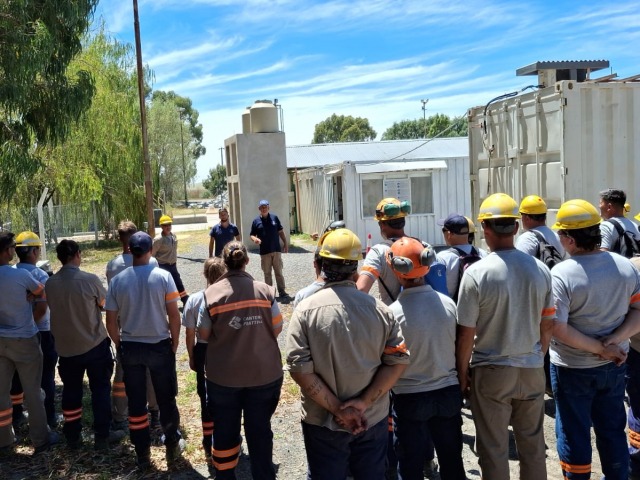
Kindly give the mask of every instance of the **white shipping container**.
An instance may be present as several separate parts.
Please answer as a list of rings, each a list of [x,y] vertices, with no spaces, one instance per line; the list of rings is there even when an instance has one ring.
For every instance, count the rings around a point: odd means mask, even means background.
[[[607,83],[587,82],[581,83],[567,80],[537,91],[524,94],[490,104],[486,110],[484,106],[471,108],[468,112],[472,210],[475,217],[483,199],[492,193],[501,192],[509,194],[518,202],[526,195],[536,194],[545,199],[549,208],[547,225],[553,224],[558,207],[566,200],[580,198],[598,205],[600,191],[607,188],[619,188],[626,192],[631,208],[631,217],[640,211],[640,83],[611,82]]]

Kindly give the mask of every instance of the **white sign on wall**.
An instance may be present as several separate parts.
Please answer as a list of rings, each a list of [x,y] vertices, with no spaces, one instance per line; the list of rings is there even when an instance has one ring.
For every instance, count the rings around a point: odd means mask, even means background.
[[[410,178],[392,179],[387,179],[385,178],[383,182],[383,198],[391,197],[395,197],[401,201],[406,201],[411,202]]]

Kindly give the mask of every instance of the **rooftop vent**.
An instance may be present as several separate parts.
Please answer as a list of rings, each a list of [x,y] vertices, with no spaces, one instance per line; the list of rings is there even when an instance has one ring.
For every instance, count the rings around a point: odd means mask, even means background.
[[[579,61],[539,61],[516,70],[516,76],[534,75],[538,75],[538,85],[550,86],[561,80],[573,80],[577,82],[583,82],[589,80],[591,73],[602,69],[609,68],[609,60],[581,60]]]

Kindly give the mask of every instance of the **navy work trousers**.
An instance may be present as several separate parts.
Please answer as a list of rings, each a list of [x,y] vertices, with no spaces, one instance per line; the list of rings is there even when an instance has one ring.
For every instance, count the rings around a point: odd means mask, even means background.
[[[96,439],[104,439],[108,438],[111,419],[111,378],[114,366],[114,358],[110,347],[111,343],[110,339],[106,337],[100,344],[83,354],[70,357],[60,357],[58,369],[63,385],[62,400],[61,404],[64,418],[63,432],[68,442],[75,442],[80,440],[82,425],[83,379],[86,371],[89,382],[93,415],[93,427]]]
[[[207,380],[207,403],[213,418],[214,426],[213,440],[214,446],[213,454],[217,480],[236,480],[235,469],[239,456],[241,439],[240,434],[242,417],[244,416],[244,427],[250,459],[252,475],[254,479],[267,480],[276,480],[275,470],[272,462],[273,444],[273,435],[270,422],[279,400],[283,377],[264,386],[248,387],[227,387],[215,384]]]
[[[180,417],[176,402],[177,390],[177,379],[175,357],[170,338],[156,343],[148,343],[125,341],[121,342],[119,351],[123,367],[125,388],[128,401],[130,440],[134,444],[137,455],[145,456],[149,453],[150,445],[150,431],[148,419],[146,377],[148,369],[155,392],[160,412],[160,422],[165,438],[165,445],[170,446],[177,444],[181,437],[179,430]]]
[[[438,390],[406,394],[393,394],[394,444],[399,464],[399,480],[423,480],[424,455],[425,447],[432,439],[440,465],[440,475],[443,480],[465,480],[466,476],[462,459],[463,440],[462,435],[462,396],[459,385],[455,384]]]

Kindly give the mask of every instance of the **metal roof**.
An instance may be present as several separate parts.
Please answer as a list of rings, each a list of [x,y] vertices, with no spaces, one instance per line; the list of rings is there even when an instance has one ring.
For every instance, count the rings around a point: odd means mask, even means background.
[[[374,163],[409,160],[423,160],[453,158],[467,158],[469,154],[468,137],[454,137],[453,138],[381,141],[377,142],[357,142],[303,145],[286,146],[287,168],[307,168],[338,164],[346,162],[363,163]]]
[[[537,75],[540,70],[588,70],[592,72],[609,67],[609,60],[580,60],[576,61],[538,61],[534,63],[517,69],[516,76],[533,75]]]

